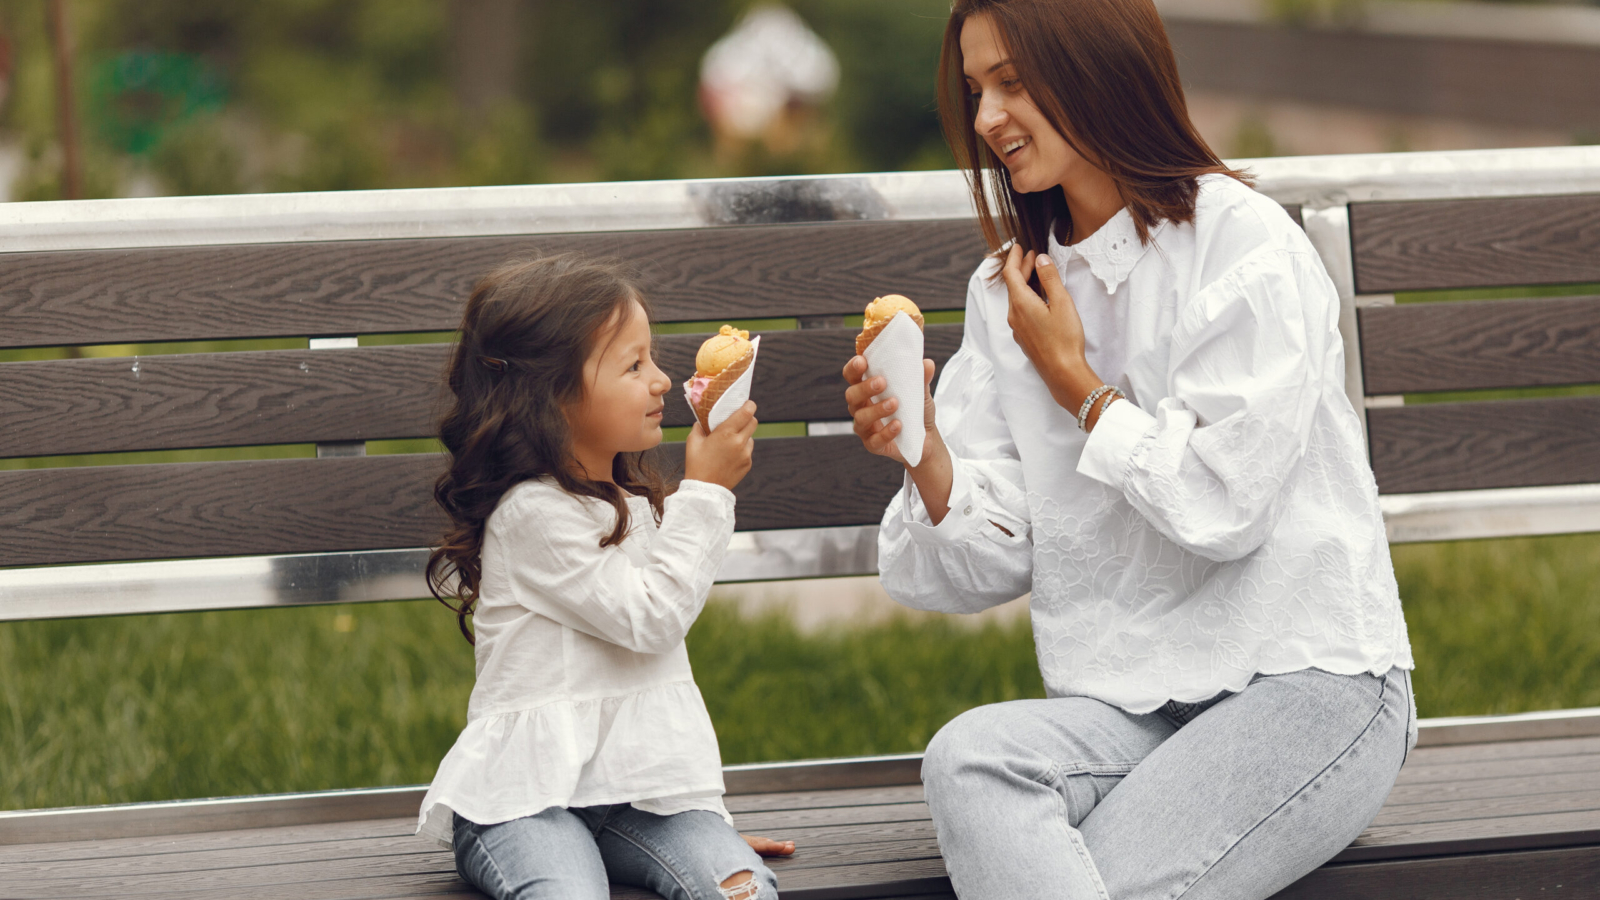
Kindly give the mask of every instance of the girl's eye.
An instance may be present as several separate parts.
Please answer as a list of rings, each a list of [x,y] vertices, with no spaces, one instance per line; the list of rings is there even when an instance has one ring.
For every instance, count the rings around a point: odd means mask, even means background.
[[[641,365],[641,361],[635,361],[632,365],[628,371],[633,372],[639,371]]]

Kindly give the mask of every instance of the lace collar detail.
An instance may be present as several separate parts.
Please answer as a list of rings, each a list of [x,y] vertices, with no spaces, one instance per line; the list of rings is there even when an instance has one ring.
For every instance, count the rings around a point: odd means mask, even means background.
[[[1093,234],[1074,245],[1066,246],[1059,243],[1052,226],[1049,237],[1049,252],[1057,266],[1064,266],[1074,255],[1081,256],[1087,263],[1092,274],[1103,283],[1108,293],[1114,293],[1148,250],[1167,223],[1164,219],[1152,230],[1150,244],[1141,243],[1129,210],[1125,206]]]

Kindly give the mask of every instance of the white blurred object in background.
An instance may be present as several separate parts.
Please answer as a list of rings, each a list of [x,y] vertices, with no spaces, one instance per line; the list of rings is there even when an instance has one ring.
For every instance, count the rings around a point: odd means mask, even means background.
[[[713,44],[701,61],[700,102],[723,151],[752,140],[760,140],[774,153],[791,153],[800,143],[812,114],[836,89],[839,78],[838,60],[825,42],[793,11],[779,4],[762,4],[752,9],[733,30]]]

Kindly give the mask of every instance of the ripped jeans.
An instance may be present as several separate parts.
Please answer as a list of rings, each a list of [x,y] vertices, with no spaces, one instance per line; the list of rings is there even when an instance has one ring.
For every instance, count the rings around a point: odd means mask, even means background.
[[[453,841],[458,874],[496,900],[609,900],[608,882],[649,889],[671,900],[777,900],[776,877],[733,828],[713,812],[695,810],[662,817],[624,804],[582,808],[551,807],[535,815],[486,826],[455,816]],[[753,873],[748,885],[720,888],[722,882],[745,870]]]
[[[1040,897],[1080,900],[1254,900],[1268,898],[1339,853],[1363,831],[1380,809],[1416,736],[1409,673],[1397,668],[1383,676],[1333,674],[1315,669],[1255,678],[1241,690],[1196,703],[1172,703],[1142,716],[1084,697],[1012,701],[971,709],[942,728],[928,746],[921,772],[951,883],[962,900],[1013,900]]]

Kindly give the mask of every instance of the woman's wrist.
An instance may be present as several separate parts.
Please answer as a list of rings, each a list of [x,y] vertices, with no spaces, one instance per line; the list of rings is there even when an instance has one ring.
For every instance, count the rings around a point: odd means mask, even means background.
[[[1076,416],[1084,402],[1094,390],[1104,383],[1081,355],[1062,359],[1047,373],[1042,373],[1056,403]]]
[[[918,465],[914,467],[907,465],[906,469],[922,500],[931,522],[937,526],[948,512],[948,503],[953,484],[953,468],[948,449],[937,429],[928,429],[922,457]]]

